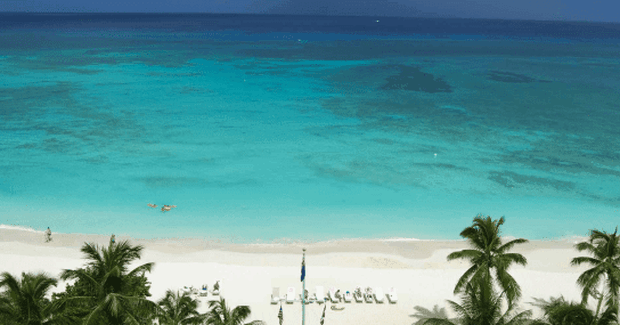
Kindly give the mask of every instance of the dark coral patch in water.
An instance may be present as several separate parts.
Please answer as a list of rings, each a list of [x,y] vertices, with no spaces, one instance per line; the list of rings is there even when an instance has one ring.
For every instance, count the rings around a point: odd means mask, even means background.
[[[520,174],[508,171],[502,172],[490,172],[488,178],[488,179],[493,181],[506,187],[511,187],[525,185],[540,187],[550,187],[559,191],[571,191],[575,189],[575,185],[574,182],[563,181],[551,178],[546,178]]]
[[[540,80],[529,77],[525,75],[508,72],[503,72],[494,70],[487,73],[488,79],[495,81],[511,83],[521,83],[544,82],[548,82],[550,81]]]
[[[398,74],[390,76],[386,78],[387,83],[380,88],[384,90],[397,90],[420,91],[429,93],[448,92],[452,92],[450,85],[440,78],[436,78],[431,74],[422,72],[419,68],[402,65],[394,66],[399,72]]]

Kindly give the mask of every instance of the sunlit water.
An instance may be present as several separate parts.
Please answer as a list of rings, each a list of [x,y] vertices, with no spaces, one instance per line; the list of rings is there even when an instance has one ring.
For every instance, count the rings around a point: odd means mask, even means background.
[[[28,226],[40,230],[50,226],[54,232],[125,234],[140,237],[205,237],[237,242],[403,237],[455,240],[477,213],[506,217],[505,234],[536,239],[585,234],[591,228],[613,230],[620,217],[620,25],[445,20],[360,17],[309,17],[216,15],[2,15],[0,27],[0,224]],[[171,212],[161,213],[162,204],[178,205]]]

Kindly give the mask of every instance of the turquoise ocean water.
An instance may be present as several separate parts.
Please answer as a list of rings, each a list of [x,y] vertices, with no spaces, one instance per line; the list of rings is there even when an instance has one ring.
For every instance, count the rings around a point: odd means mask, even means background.
[[[620,25],[603,24],[397,18],[275,16],[228,15],[0,14],[0,223],[68,233],[124,234],[139,237],[204,237],[236,242],[402,237],[428,239],[455,239],[477,213],[507,217],[504,234],[535,239],[582,235],[592,228],[611,230],[620,222]],[[166,214],[146,203],[178,205]]]

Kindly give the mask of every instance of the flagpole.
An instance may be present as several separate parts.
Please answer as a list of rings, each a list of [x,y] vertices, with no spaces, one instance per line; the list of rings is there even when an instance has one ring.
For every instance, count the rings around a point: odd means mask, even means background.
[[[302,296],[302,325],[305,325],[305,275],[303,279]],[[306,248],[303,248],[303,262],[302,262],[305,266],[305,256]]]

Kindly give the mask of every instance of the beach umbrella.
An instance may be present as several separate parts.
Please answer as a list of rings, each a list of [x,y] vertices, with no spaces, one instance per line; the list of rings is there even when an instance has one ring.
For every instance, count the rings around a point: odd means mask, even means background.
[[[326,308],[326,304],[325,304],[322,316],[320,322],[321,325],[325,324],[324,323],[325,315]]]
[[[278,314],[279,324],[280,325],[284,324],[283,323],[283,311],[281,306],[280,304],[280,309]]]

